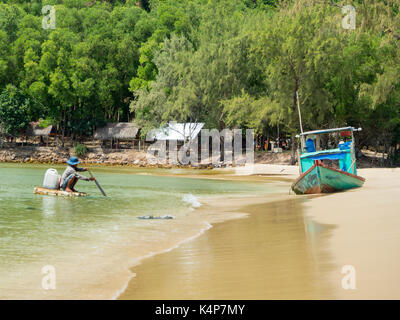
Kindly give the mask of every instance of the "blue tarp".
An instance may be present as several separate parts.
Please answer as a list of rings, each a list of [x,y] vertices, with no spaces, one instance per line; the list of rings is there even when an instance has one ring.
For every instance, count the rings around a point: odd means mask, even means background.
[[[312,139],[308,138],[306,141],[306,146],[307,152],[314,152],[316,151],[314,143]]]
[[[342,150],[350,149],[352,141],[350,141],[340,144],[339,145],[339,149]]]
[[[346,153],[335,153],[333,154],[325,154],[317,155],[309,157],[307,157],[307,159],[314,160],[338,160],[345,159],[346,155]]]

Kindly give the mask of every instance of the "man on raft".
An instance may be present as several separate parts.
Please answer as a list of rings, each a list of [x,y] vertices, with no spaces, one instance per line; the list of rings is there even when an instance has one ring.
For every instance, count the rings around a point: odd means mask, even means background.
[[[78,158],[74,157],[70,157],[70,158],[67,162],[68,166],[64,172],[61,178],[61,181],[60,186],[62,190],[69,192],[79,192],[74,189],[74,188],[76,184],[79,179],[87,181],[94,181],[95,179],[94,177],[88,178],[77,173],[79,172],[88,171],[88,168],[78,168],[79,161]]]

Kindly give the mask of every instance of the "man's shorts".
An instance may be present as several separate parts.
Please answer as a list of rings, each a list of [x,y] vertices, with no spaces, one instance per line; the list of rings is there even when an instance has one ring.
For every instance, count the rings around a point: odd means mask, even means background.
[[[61,189],[64,190],[65,190],[70,179],[71,179],[76,176],[74,175],[76,174],[70,174],[64,181],[62,185],[61,184]]]

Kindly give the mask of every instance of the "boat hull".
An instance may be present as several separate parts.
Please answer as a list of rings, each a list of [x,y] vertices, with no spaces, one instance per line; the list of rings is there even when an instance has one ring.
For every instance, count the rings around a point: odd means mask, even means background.
[[[350,189],[360,187],[365,183],[365,179],[359,176],[340,170],[328,167],[321,164],[316,164],[300,176],[292,185],[292,190],[297,194],[308,194],[329,193],[341,191]]]
[[[65,197],[84,197],[88,195],[86,193],[78,192],[68,192],[61,190],[49,189],[41,187],[35,187],[34,190],[34,194],[47,195]]]

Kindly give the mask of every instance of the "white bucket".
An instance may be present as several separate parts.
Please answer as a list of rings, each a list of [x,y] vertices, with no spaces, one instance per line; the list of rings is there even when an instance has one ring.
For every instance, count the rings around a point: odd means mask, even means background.
[[[45,174],[44,180],[43,183],[43,187],[49,189],[59,189],[59,176],[57,170],[53,169],[48,169]]]

